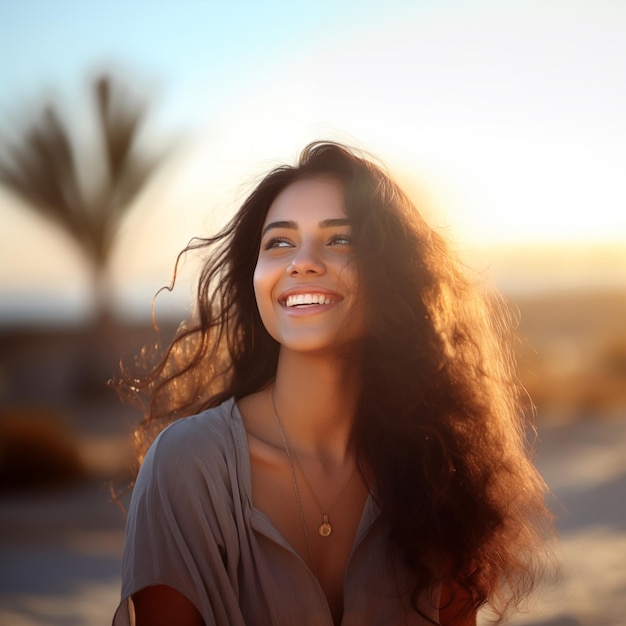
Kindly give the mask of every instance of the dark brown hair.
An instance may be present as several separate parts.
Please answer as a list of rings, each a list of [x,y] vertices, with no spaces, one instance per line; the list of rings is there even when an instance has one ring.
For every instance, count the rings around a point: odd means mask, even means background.
[[[231,396],[238,399],[267,386],[275,377],[279,346],[266,331],[259,316],[253,290],[253,278],[265,216],[277,195],[295,180],[329,174],[344,184],[346,212],[351,223],[360,279],[368,305],[362,364],[363,385],[353,433],[360,466],[366,470],[389,527],[389,537],[416,575],[414,598],[444,576],[463,591],[468,612],[487,603],[499,619],[521,602],[539,580],[545,539],[551,532],[551,517],[544,503],[546,487],[529,459],[530,405],[516,376],[512,317],[502,299],[473,285],[441,236],[428,226],[414,205],[382,167],[337,143],[313,143],[303,150],[297,166],[282,166],[269,173],[249,196],[231,222],[214,238],[195,240],[185,251],[206,247],[209,251],[198,285],[196,318],[181,328],[162,359],[144,378],[133,378],[128,385],[149,395],[149,410],[138,432],[140,456],[157,432],[170,421],[216,406]],[[432,570],[432,562],[445,563],[445,572]]]

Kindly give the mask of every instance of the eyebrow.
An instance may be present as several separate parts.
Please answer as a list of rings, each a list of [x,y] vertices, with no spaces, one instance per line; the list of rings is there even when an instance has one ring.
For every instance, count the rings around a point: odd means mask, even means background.
[[[275,221],[266,225],[262,232],[263,237],[269,230],[276,229],[283,229],[298,230],[298,224],[294,221]],[[320,221],[318,226],[323,229],[329,228],[349,226],[350,224],[350,220],[346,218],[332,218]]]

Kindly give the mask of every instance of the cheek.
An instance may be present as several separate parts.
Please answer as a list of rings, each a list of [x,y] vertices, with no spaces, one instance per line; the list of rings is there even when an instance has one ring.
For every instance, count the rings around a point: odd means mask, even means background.
[[[259,269],[258,264],[254,271],[253,278],[253,288],[258,309],[262,308],[261,307],[261,302],[263,291],[263,273]]]
[[[356,326],[357,324],[362,332],[367,326],[367,311],[368,299],[366,295],[356,263],[352,262],[345,267],[343,275],[343,281],[351,293],[353,321]]]
[[[271,310],[273,305],[272,300],[272,286],[271,273],[263,263],[257,263],[253,276],[253,286],[257,307],[263,323],[267,329],[268,321],[268,315]]]
[[[253,276],[253,286],[258,305],[268,290],[269,272],[263,263],[260,261],[256,264]]]
[[[352,295],[353,299],[357,301],[361,300],[363,295],[358,267],[355,260],[349,260],[340,271],[340,279]]]

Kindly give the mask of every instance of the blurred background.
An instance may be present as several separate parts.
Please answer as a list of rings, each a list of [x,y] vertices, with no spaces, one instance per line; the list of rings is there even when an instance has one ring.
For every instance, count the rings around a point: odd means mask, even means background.
[[[176,256],[192,237],[208,235],[225,222],[258,179],[275,165],[294,161],[305,143],[317,139],[336,139],[372,153],[387,166],[477,275],[500,289],[520,312],[520,365],[523,378],[538,408],[538,465],[552,489],[561,537],[561,578],[548,581],[516,624],[552,626],[618,626],[626,613],[626,253],[626,3],[608,0],[401,0],[375,1],[165,0],[0,0],[0,623],[21,626],[108,624],[118,601],[124,516],[111,499],[107,483],[126,479],[131,461],[130,433],[139,413],[120,403],[105,381],[116,376],[118,361],[154,339],[150,327],[152,296],[171,279]],[[167,334],[189,313],[192,284],[200,259],[185,259],[176,289],[156,299],[156,317]]]

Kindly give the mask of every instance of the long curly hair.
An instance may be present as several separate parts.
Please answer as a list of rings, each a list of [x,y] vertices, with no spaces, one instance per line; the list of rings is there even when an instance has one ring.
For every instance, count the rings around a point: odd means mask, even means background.
[[[206,247],[209,252],[199,279],[195,317],[181,328],[160,359],[143,377],[127,376],[127,387],[149,398],[145,418],[136,432],[140,460],[155,433],[172,421],[220,404],[229,397],[238,399],[269,385],[276,375],[279,346],[263,327],[253,292],[253,278],[265,217],[276,195],[295,181],[326,174],[340,180],[345,190],[345,209],[351,224],[361,284],[367,304],[367,330],[362,353],[362,390],[352,433],[360,467],[365,468],[389,529],[389,539],[415,574],[414,601],[443,576],[462,592],[463,611],[471,612],[486,604],[500,621],[524,600],[540,579],[552,518],[545,504],[546,486],[530,460],[533,408],[517,378],[514,352],[514,319],[501,297],[473,284],[443,238],[429,227],[413,204],[382,166],[337,143],[315,142],[304,148],[297,165],[275,168],[257,186],[228,225],[214,237],[194,240],[183,252]],[[445,563],[445,574],[433,568],[433,563]]]

